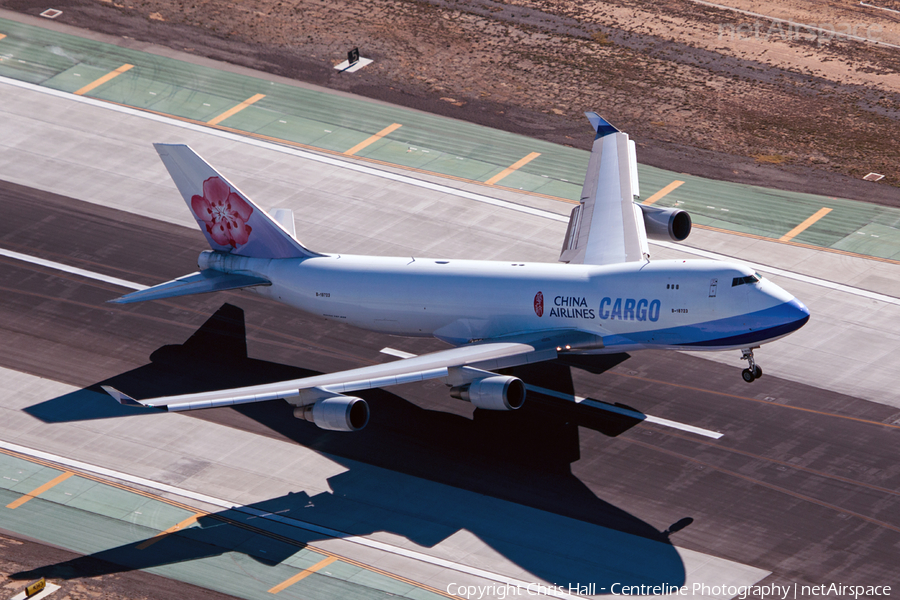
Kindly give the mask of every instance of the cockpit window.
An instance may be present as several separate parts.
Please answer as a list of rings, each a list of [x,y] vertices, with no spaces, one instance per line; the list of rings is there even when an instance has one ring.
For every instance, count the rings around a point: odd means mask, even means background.
[[[737,277],[733,278],[732,287],[733,287],[745,284],[752,284],[757,282],[761,280],[761,277],[755,273],[752,275],[741,277]]]

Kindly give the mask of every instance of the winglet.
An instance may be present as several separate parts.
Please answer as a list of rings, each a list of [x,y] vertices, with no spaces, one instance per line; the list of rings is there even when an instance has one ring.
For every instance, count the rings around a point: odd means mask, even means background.
[[[586,112],[585,115],[587,117],[596,133],[595,140],[610,134],[619,132],[619,130],[613,126],[607,121],[601,117],[595,112]]]
[[[143,407],[145,406],[127,395],[110,386],[102,385],[102,389],[115,399],[120,404],[128,406],[139,406]]]

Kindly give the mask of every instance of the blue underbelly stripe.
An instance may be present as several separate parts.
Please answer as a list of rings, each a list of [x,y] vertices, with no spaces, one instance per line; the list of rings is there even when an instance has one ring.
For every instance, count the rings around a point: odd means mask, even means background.
[[[706,346],[740,346],[749,345],[757,343],[782,336],[792,332],[800,328],[809,320],[809,315],[804,318],[778,326],[728,337],[681,344],[685,346],[701,347]]]
[[[750,345],[788,334],[802,327],[810,317],[804,306],[801,312],[799,305],[789,302],[761,311],[695,324],[663,329],[630,333],[610,339],[606,346],[627,344],[627,340],[633,343],[651,346],[657,345],[695,347],[735,346]]]

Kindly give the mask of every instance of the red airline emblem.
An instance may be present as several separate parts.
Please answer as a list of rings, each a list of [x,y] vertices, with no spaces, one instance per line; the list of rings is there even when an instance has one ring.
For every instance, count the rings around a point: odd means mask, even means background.
[[[535,295],[534,302],[534,308],[535,312],[538,317],[542,317],[544,310],[544,304],[543,295],[540,291]]]

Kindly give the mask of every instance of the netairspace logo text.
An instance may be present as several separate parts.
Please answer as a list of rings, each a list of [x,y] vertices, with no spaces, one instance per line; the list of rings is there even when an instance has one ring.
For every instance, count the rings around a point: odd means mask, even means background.
[[[752,23],[732,24],[718,24],[718,36],[720,40],[727,38],[733,42],[753,39],[764,42],[775,41],[815,41],[820,47],[837,38],[853,39],[860,41],[879,42],[883,33],[883,24],[828,23],[810,24],[797,23],[790,21],[773,20],[767,23],[757,20]]]
[[[841,583],[833,583],[814,585],[803,585],[797,584],[781,586],[776,584],[747,586],[709,585],[694,582],[692,588],[693,595],[708,596],[732,596],[742,600],[754,599],[765,600],[769,599],[796,600],[805,597],[834,596],[839,597],[851,597],[855,600],[862,596],[891,596],[891,586],[846,585]],[[683,595],[687,593],[678,592]]]

